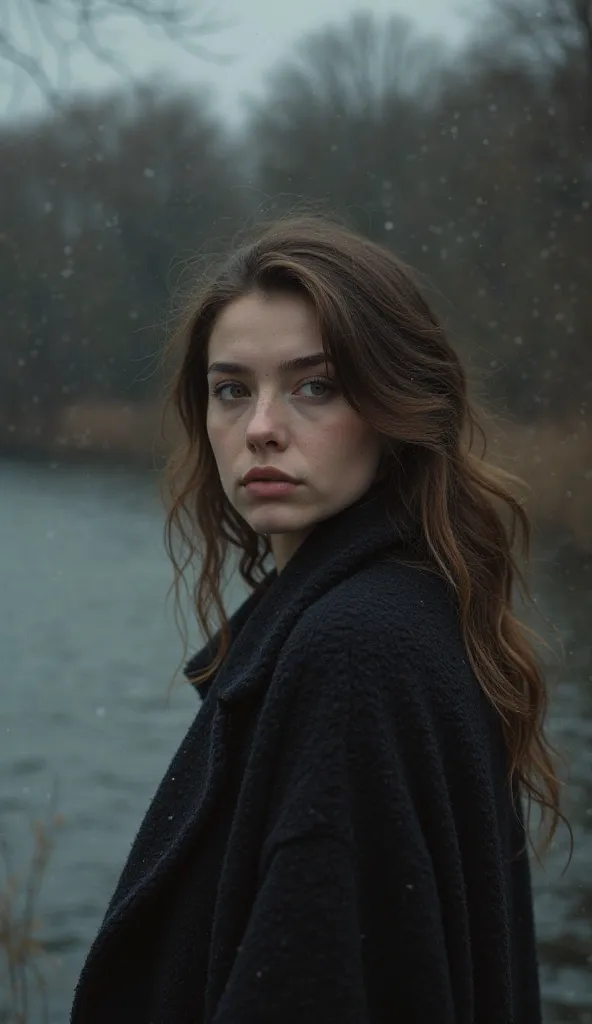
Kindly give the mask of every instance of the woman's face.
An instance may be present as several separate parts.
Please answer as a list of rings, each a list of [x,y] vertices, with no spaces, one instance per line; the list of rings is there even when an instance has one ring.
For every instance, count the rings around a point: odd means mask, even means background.
[[[286,294],[270,296],[252,293],[229,304],[216,320],[208,346],[208,389],[207,430],[224,492],[231,504],[256,533],[269,535],[278,572],[317,523],[344,509],[364,494],[375,478],[381,450],[378,434],[347,404],[338,387],[331,364],[326,366],[314,308],[303,298]],[[253,468],[274,467],[298,481],[284,494],[264,495],[244,485],[244,475]],[[312,366],[282,367],[281,363],[318,355]],[[223,363],[236,364],[233,368],[216,366]]]

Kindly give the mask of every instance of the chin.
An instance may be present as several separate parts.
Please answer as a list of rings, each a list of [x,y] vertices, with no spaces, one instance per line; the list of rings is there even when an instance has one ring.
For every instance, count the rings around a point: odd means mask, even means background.
[[[309,525],[307,522],[302,521],[302,517],[287,516],[270,512],[263,514],[256,514],[248,516],[247,521],[253,530],[259,534],[281,534],[304,529]]]
[[[266,507],[253,508],[243,511],[243,516],[251,528],[258,534],[281,534],[306,529],[315,523],[316,517],[310,514],[306,515],[303,511],[288,508],[270,507],[271,503]]]

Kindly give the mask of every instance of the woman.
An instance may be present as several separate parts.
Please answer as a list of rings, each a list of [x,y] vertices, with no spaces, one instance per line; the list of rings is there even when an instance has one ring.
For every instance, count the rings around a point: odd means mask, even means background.
[[[265,227],[231,257],[201,291],[179,336],[183,354],[170,394],[186,438],[172,466],[167,543],[179,579],[201,549],[194,607],[209,643],[185,668],[204,700],[145,817],[78,985],[72,1024],[383,1024],[536,1024],[541,1018],[523,795],[551,813],[550,836],[560,815],[558,782],[543,728],[546,688],[533,651],[512,610],[514,526],[529,530],[525,514],[503,483],[470,449],[475,423],[462,366],[407,268],[390,252],[329,221],[291,218]],[[240,573],[252,593],[227,622],[221,597],[221,577],[228,551],[240,552]],[[175,553],[175,535],[186,544],[183,561]]]

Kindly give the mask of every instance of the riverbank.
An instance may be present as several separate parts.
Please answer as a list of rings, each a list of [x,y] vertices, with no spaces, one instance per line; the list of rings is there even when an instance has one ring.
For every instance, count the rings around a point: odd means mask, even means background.
[[[526,505],[541,531],[552,533],[561,542],[572,543],[582,550],[592,553],[592,435],[583,427],[554,424],[529,424],[510,422],[501,427],[497,424],[490,426],[488,451],[492,461],[524,480],[529,490],[523,494]],[[85,461],[127,465],[141,469],[154,469],[161,466],[174,441],[174,433],[169,425],[164,438],[162,426],[162,405],[158,402],[138,404],[112,400],[70,404],[59,409],[48,424],[22,422],[3,432],[5,440],[3,455],[18,459],[53,461],[63,465]]]

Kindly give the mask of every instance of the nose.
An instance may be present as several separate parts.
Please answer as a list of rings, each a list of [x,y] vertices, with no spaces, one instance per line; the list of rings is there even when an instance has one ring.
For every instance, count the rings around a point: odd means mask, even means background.
[[[247,444],[256,445],[262,445],[274,441],[280,445],[285,444],[286,434],[286,422],[281,400],[262,396],[256,405],[252,415],[248,422],[246,430],[246,438]]]

